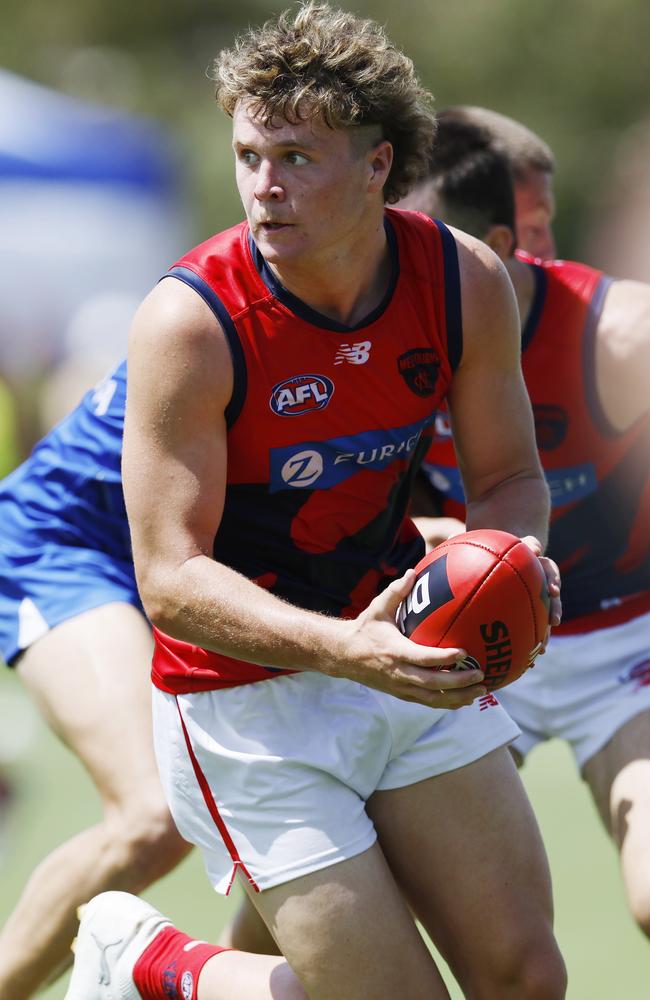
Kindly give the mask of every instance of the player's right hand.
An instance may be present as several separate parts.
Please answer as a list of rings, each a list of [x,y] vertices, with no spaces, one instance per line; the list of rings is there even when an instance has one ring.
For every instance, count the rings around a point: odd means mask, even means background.
[[[332,649],[333,661],[327,664],[326,672],[332,676],[341,676],[408,701],[412,701],[436,708],[455,709],[469,704],[487,693],[482,671],[459,668],[467,653],[458,647],[444,649],[420,645],[405,637],[396,626],[397,609],[410,591],[416,579],[415,570],[409,570],[403,577],[390,584],[355,620],[340,622],[344,633],[344,641],[340,649]]]

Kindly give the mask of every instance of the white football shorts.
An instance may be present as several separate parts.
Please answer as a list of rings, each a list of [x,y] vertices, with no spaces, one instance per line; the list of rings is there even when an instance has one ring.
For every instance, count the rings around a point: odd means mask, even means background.
[[[177,696],[153,689],[155,747],[164,790],[175,821],[182,836],[200,848],[211,883],[217,891],[227,895],[237,870],[260,891],[350,858],[372,847],[377,835],[364,807],[373,791],[401,787],[458,768],[515,739],[518,729],[492,695],[456,711],[432,709],[395,698],[346,679],[333,679],[310,671],[237,687]]]
[[[538,742],[558,737],[569,742],[579,769],[598,752],[629,719],[650,708],[650,614],[644,614],[620,625],[576,635],[552,635],[546,651],[522,677],[499,693],[499,699],[523,732],[512,746],[524,757]]]

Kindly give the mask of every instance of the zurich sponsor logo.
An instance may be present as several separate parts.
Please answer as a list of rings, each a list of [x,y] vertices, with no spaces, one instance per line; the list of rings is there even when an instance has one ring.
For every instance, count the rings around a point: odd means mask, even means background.
[[[270,484],[271,492],[292,488],[309,488],[326,489],[334,486],[364,469],[380,470],[397,460],[409,461],[423,430],[431,422],[432,416],[418,423],[398,428],[376,430],[324,441],[305,442],[291,446],[272,449],[270,453]]]
[[[310,374],[302,374],[287,379],[275,385],[272,390],[269,402],[272,411],[281,416],[289,416],[302,415],[313,411],[320,410],[327,406],[331,399],[334,392],[334,383],[326,376]]]
[[[306,488],[314,484],[321,476],[323,472],[323,458],[319,452],[307,449],[296,453],[286,460],[281,469],[281,476],[284,483],[295,488]]]

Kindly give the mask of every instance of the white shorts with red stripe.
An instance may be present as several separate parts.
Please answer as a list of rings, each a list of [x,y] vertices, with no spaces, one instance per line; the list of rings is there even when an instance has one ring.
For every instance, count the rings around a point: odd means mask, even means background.
[[[561,738],[569,743],[579,769],[598,752],[627,721],[644,711],[650,711],[650,614],[643,614],[621,624],[585,633],[552,636],[546,651],[522,677],[499,693],[500,700],[523,732],[513,745],[524,757],[539,742],[552,738]]]
[[[211,883],[218,892],[227,894],[238,869],[259,891],[351,858],[371,847],[377,836],[364,804],[374,791],[398,788],[458,768],[513,740],[519,731],[492,695],[456,711],[436,710],[395,698],[351,681],[305,672],[233,688],[175,696],[154,688],[154,733],[159,769],[170,808],[181,835],[200,848]]]

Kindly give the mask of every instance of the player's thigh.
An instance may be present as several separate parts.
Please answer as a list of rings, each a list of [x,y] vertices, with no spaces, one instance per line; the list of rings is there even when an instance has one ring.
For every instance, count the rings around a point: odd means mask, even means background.
[[[380,850],[376,844],[362,854],[257,894],[247,887],[247,891],[275,937],[281,950],[298,976],[311,1000],[421,1000],[436,1000],[449,997],[447,991]]]
[[[85,764],[106,802],[122,800],[129,795],[144,797],[147,780],[158,785],[152,738],[150,673],[152,648],[151,630],[141,612],[126,603],[112,603],[83,613],[56,626],[26,650],[15,664],[19,676],[51,727]]]
[[[528,942],[541,932],[548,937],[552,923],[552,894],[548,863],[538,826],[515,766],[505,746],[468,765],[411,786],[375,793],[368,802],[368,812],[374,822],[382,849],[411,906],[439,948],[453,965],[459,960],[477,965],[486,958],[482,951],[498,949],[500,939],[510,949],[515,940]],[[498,936],[476,932],[477,928],[498,927]]]
[[[631,833],[643,830],[646,846],[650,837],[650,710],[646,710],[630,718],[612,737],[605,746],[587,761],[583,769],[583,774],[606,828],[619,847],[623,849]]]

